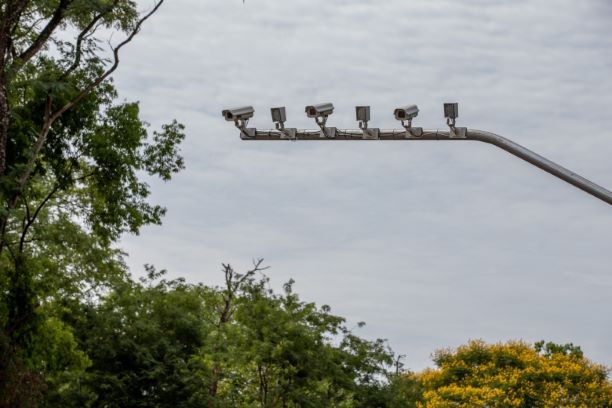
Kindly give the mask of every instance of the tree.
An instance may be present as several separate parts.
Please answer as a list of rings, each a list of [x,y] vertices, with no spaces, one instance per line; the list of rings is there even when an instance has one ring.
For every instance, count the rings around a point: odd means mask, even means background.
[[[434,360],[438,368],[425,371],[418,376],[424,389],[423,400],[418,406],[423,407],[515,407],[528,408],[579,407],[612,407],[612,384],[608,381],[606,368],[593,363],[584,357],[580,348],[571,344],[563,345],[539,342],[532,346],[522,342],[510,342],[503,344],[487,344],[482,341],[473,341],[454,350],[441,350],[435,353]]]
[[[55,297],[97,296],[126,273],[121,254],[113,245],[123,232],[137,233],[144,224],[160,223],[165,209],[148,202],[150,188],[142,179],[142,173],[168,180],[184,166],[178,148],[184,137],[183,126],[175,121],[163,126],[160,131],[149,134],[146,123],[139,118],[138,103],[116,102],[117,94],[110,75],[118,68],[121,50],[134,39],[147,19],[160,8],[164,0],[157,0],[148,11],[139,12],[133,0],[5,0],[0,8],[0,395],[33,395],[31,384],[44,382],[35,379],[36,370],[25,370],[33,365],[35,339],[49,320],[45,313]],[[59,331],[69,331],[68,327],[56,325]]]
[[[204,288],[198,285],[188,285],[181,279],[168,281],[162,278],[165,271],[157,271],[152,267],[148,267],[148,277],[138,282],[122,283],[99,304],[81,304],[83,320],[73,323],[78,339],[91,362],[81,379],[79,390],[73,389],[72,393],[57,401],[57,406],[96,406],[147,407],[171,406],[176,407],[203,407],[204,400],[200,395],[200,390],[209,382],[206,377],[207,373],[197,358],[210,329],[206,324],[203,294]],[[79,313],[69,313],[73,317]]]
[[[216,289],[217,297],[210,297],[208,307],[211,312],[207,316],[216,315],[205,347],[202,351],[203,364],[209,368],[215,392],[209,394],[209,406],[299,407],[340,406],[362,407],[380,406],[386,377],[394,356],[384,340],[370,341],[359,337],[346,327],[344,318],[331,314],[329,306],[303,302],[293,290],[293,281],[286,282],[283,293],[277,294],[269,288],[268,277],[255,275],[263,269],[259,259],[252,269],[243,274],[236,273],[230,265],[224,265],[226,287]]]
[[[383,340],[363,340],[343,326],[344,319],[329,313],[329,307],[302,302],[293,291],[291,282],[287,283],[282,294],[276,294],[268,288],[267,278],[254,276],[262,268],[259,260],[249,272],[237,274],[230,265],[223,265],[227,287],[210,287],[185,283],[182,279],[170,280],[163,279],[164,272],[147,267],[148,277],[139,281],[125,280],[94,301],[70,298],[56,299],[46,313],[44,342],[38,340],[30,361],[40,371],[44,371],[47,388],[44,399],[48,406],[77,407],[97,406],[148,407],[170,406],[177,407],[230,407],[241,406],[264,407],[386,407],[393,398],[385,379],[393,356]]]
[[[253,262],[253,268],[244,273],[237,273],[230,264],[222,264],[225,283],[225,287],[212,291],[212,297],[207,298],[209,306],[213,305],[210,314],[217,321],[211,321],[211,326],[215,328],[211,333],[209,340],[210,347],[207,351],[209,363],[211,366],[211,382],[209,386],[208,399],[208,406],[213,408],[217,403],[218,388],[224,363],[226,366],[231,357],[227,354],[228,346],[236,335],[236,330],[232,330],[232,324],[238,298],[244,290],[245,286],[252,285],[253,281],[253,276],[258,272],[268,269],[262,266],[263,258]]]

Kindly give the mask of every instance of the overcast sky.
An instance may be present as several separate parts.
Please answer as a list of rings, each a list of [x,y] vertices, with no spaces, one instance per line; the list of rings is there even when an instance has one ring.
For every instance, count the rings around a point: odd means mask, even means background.
[[[356,332],[362,336],[387,338],[395,351],[406,355],[406,366],[414,370],[432,365],[429,354],[437,348],[457,346],[477,337],[492,342],[514,339],[574,342],[597,362],[612,365],[612,207],[494,147],[476,142],[245,142],[220,113],[226,107],[252,104],[257,111],[252,126],[271,128],[269,107],[287,105],[288,126],[314,128],[302,110],[307,104],[331,101],[337,106],[329,125],[355,129],[354,105],[372,105],[372,127],[397,128],[392,113],[394,107],[416,102],[421,110],[415,125],[443,129],[442,102],[460,102],[459,125],[491,131],[507,137],[612,190],[612,3],[608,0],[245,0],[168,0],[124,53],[115,79],[122,98],[141,101],[142,117],[156,127],[175,118],[187,125],[188,136],[183,148],[187,169],[168,184],[153,182],[153,200],[169,208],[163,226],[144,229],[139,237],[126,237],[121,245],[130,253],[129,264],[137,274],[147,262],[193,282],[221,283],[220,262],[229,262],[244,270],[256,256],[265,258],[274,288],[293,277],[302,299],[328,305],[353,325],[362,320],[368,325]]]

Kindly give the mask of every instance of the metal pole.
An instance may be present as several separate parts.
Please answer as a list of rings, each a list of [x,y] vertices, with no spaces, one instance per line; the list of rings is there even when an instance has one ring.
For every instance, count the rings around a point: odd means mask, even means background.
[[[262,131],[251,128],[241,131],[241,139],[246,140],[316,140],[321,141],[330,140],[473,140],[492,144],[516,156],[566,182],[607,203],[612,206],[612,192],[557,164],[514,142],[508,139],[490,132],[461,128],[455,128],[459,130],[464,132],[433,130],[425,130],[413,133],[403,130],[381,130],[377,138],[370,137],[362,130],[336,130],[333,137],[322,136],[321,130],[297,130],[294,136],[280,130]]]
[[[522,159],[592,195],[602,200],[612,206],[612,192],[565,168],[510,140],[498,135],[489,132],[474,130],[468,130],[466,139],[475,140],[492,144]]]

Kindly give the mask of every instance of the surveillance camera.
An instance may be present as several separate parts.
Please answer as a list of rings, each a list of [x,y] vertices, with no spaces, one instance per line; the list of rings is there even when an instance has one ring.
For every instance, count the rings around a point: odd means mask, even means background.
[[[399,107],[394,110],[394,115],[397,120],[411,120],[417,116],[419,111],[417,105],[409,105],[407,106]]]
[[[465,139],[467,134],[467,128],[463,127],[455,127],[456,118],[458,117],[458,103],[444,103],[444,115],[450,130],[449,134],[451,138],[460,138]]]
[[[356,106],[356,120],[359,121],[364,122],[368,122],[370,119],[370,106]]]
[[[278,131],[280,131],[280,138],[283,139],[296,140],[297,130],[296,128],[285,128],[284,123],[286,120],[286,111],[285,107],[277,107],[275,108],[271,108],[272,121],[275,122],[275,126]]]
[[[247,120],[254,116],[254,110],[252,106],[245,106],[247,107],[242,107],[230,109],[223,110],[222,114],[228,122],[229,121]]]
[[[305,107],[305,112],[309,118],[314,118],[327,116],[333,114],[334,107],[332,103],[325,103],[323,104],[313,105]]]
[[[286,112],[285,107],[277,107],[275,108],[271,108],[272,121],[282,123],[286,121]]]
[[[444,103],[444,114],[445,118],[451,119],[455,120],[458,116],[458,103]]]

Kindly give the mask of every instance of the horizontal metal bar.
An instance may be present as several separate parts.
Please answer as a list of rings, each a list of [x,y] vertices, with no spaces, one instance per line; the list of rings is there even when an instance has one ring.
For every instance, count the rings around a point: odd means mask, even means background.
[[[381,130],[378,139],[364,138],[364,134],[363,130],[342,129],[336,129],[336,137],[321,137],[321,130],[297,130],[295,139],[286,137],[281,130],[255,130],[255,137],[250,137],[242,132],[241,137],[244,140],[312,140],[323,141],[327,140],[331,141],[344,140],[408,140],[412,139],[419,140],[451,140],[449,131],[440,131],[436,130],[424,131],[422,136],[414,136],[404,130],[398,130],[394,129],[388,130]]]
[[[473,140],[492,144],[518,157],[539,168],[600,199],[612,206],[612,192],[561,166],[510,140],[490,132],[469,129],[462,135],[444,130],[423,130],[422,133],[416,132],[410,133],[403,130],[381,130],[378,139],[364,137],[363,130],[336,130],[335,137],[321,137],[321,130],[297,130],[295,138],[288,138],[283,132],[276,130],[269,130],[263,131],[252,129],[247,129],[255,136],[251,137],[241,131],[241,139],[246,140],[314,140],[321,141],[344,140]]]

